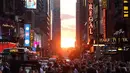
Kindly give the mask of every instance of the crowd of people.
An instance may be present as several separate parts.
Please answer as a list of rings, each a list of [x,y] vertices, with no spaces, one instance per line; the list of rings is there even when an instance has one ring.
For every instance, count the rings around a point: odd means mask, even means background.
[[[92,60],[80,59],[69,60],[71,61],[67,60],[57,60],[54,62],[53,63],[53,64],[49,62],[48,62],[47,66],[49,67],[46,67],[41,65],[40,70],[39,68],[39,72],[38,71],[37,69],[37,71],[31,70],[30,72],[22,71],[25,69],[21,68],[19,69],[19,73],[124,73],[130,73],[130,62],[125,62],[113,60],[112,61],[110,57],[108,57],[106,58],[101,59],[95,60],[97,59]],[[1,66],[0,71],[1,69],[1,73],[11,73],[10,70],[10,65],[7,63],[5,63]]]
[[[55,62],[55,64],[53,65],[49,64],[48,67],[49,65],[48,69],[43,69],[46,70],[46,73],[130,73],[130,62],[113,61],[111,61],[107,59],[103,60],[97,60],[93,61],[81,60],[76,60],[68,62],[62,61],[64,62]]]

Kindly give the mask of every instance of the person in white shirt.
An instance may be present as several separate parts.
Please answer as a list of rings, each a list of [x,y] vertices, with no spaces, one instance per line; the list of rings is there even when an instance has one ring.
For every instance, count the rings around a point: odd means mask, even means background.
[[[44,73],[42,66],[40,69],[40,73]]]
[[[79,73],[77,69],[75,67],[74,72],[75,73]]]

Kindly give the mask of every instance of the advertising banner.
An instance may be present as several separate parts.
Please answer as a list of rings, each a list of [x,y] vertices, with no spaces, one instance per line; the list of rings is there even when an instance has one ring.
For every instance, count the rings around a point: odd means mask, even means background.
[[[29,9],[36,9],[37,7],[37,0],[26,0],[26,2],[25,7]]]
[[[24,42],[24,46],[28,46],[26,47],[30,46],[30,24],[25,24],[24,27],[25,32],[24,35],[25,33]]]
[[[103,16],[102,20],[104,21],[102,21],[103,25],[103,38],[106,39],[106,9],[104,7],[103,12]]]
[[[30,33],[30,46],[33,47],[34,37],[34,30],[31,30]]]
[[[102,0],[102,8],[107,8],[107,0]]]

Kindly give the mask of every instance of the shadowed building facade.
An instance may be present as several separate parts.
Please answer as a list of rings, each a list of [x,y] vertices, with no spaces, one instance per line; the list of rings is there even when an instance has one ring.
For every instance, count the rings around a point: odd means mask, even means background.
[[[59,51],[61,47],[61,24],[60,11],[60,0],[53,0],[49,1],[52,3],[50,3],[51,9],[51,20],[52,32],[51,30],[52,34],[52,46],[53,54],[54,54],[58,53],[58,49]]]

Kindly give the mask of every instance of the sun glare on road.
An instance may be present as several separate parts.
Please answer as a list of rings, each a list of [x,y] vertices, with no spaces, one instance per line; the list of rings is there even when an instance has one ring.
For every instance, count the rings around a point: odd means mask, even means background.
[[[64,38],[62,39],[61,40],[61,48],[64,48],[75,47],[75,39],[71,38]]]

